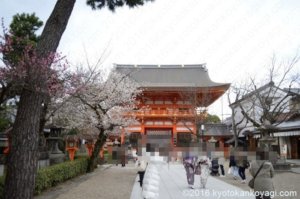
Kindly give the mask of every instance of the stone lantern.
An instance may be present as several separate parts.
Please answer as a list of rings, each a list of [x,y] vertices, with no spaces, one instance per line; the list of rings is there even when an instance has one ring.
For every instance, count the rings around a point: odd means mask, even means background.
[[[60,163],[64,161],[65,157],[64,153],[59,149],[59,142],[63,140],[61,136],[63,128],[55,126],[52,126],[48,127],[50,130],[49,137],[46,139],[49,147],[50,157],[50,165]]]

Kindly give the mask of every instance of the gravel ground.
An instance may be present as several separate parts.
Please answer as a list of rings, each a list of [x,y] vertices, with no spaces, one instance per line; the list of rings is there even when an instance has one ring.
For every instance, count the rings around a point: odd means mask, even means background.
[[[288,196],[280,197],[278,196],[274,198],[276,199],[299,199],[300,197],[300,174],[286,171],[287,172],[278,172],[276,171],[274,178],[274,185],[277,192],[284,191],[296,191],[297,196]],[[241,180],[234,180],[233,177],[227,174],[228,168],[228,162],[226,162],[224,166],[225,167],[225,171],[226,177],[222,178],[223,177],[215,177],[217,178],[240,188],[246,191],[249,191],[250,189],[248,186],[248,181],[252,178],[250,174],[248,168],[246,171],[247,182],[244,184],[241,183]]]
[[[46,192],[41,195],[34,198],[35,199],[93,199],[111,199],[130,198],[131,193],[133,186],[137,174],[137,169],[130,165],[126,165],[126,167],[122,167],[120,166],[112,166],[106,169],[102,168],[98,169],[94,172],[74,179],[64,183]]]

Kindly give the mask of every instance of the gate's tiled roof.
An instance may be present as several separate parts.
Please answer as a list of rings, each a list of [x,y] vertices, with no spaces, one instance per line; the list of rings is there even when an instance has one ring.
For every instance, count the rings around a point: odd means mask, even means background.
[[[128,74],[143,87],[165,88],[176,87],[192,87],[192,88],[223,87],[224,87],[226,91],[230,84],[226,83],[217,83],[212,81],[209,77],[207,69],[205,64],[193,65],[129,65],[115,64],[115,69],[119,72]]]

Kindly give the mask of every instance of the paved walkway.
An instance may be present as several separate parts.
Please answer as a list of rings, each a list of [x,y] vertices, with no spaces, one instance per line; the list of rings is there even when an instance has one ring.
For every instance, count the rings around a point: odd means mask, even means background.
[[[126,167],[117,166],[113,165],[107,165],[97,169],[92,173],[81,176],[68,181],[53,188],[45,192],[38,196],[34,197],[34,199],[121,199],[130,198],[131,191],[134,184],[135,179],[137,170],[133,165],[126,165]]]
[[[300,159],[287,159],[286,162],[294,164],[300,166]]]
[[[133,164],[127,164],[126,167],[111,165],[102,166],[92,173],[81,176],[68,181],[35,197],[35,199],[110,199],[128,198],[133,199],[142,199],[142,190],[139,185],[138,181],[137,170]],[[239,180],[234,181],[229,175],[224,178],[216,177],[209,177],[207,185],[207,189],[200,189],[199,176],[196,176],[195,183],[195,189],[188,189],[186,180],[185,171],[181,163],[171,163],[163,166],[159,169],[161,180],[160,179],[159,196],[160,199],[209,198],[213,199],[216,198],[229,199],[233,198],[248,199],[253,199],[254,197],[242,196],[250,193],[247,184],[241,184]],[[274,179],[275,188],[279,191],[296,191],[300,194],[299,175],[291,172],[277,172]],[[294,197],[276,197],[275,199],[297,198],[300,198],[296,196]]]
[[[279,171],[275,170],[275,175],[273,179],[274,184],[276,192],[285,191],[283,192],[289,191],[294,192],[292,191],[297,191],[297,196],[281,196],[283,197],[277,196],[273,198],[276,199],[299,199],[300,189],[299,181],[300,177],[300,173],[292,171],[294,169],[293,167],[291,171]],[[227,160],[224,165],[226,177],[223,178],[219,177],[214,177],[232,185],[240,188],[246,191],[250,190],[249,189],[248,185],[248,181],[252,178],[249,172],[249,169],[246,169],[246,183],[244,184],[241,183],[241,179],[235,180],[233,179],[232,175],[227,174],[229,162]],[[294,161],[300,163],[299,159]],[[299,168],[294,168],[298,169],[299,172]]]
[[[291,171],[295,173],[300,174],[300,160],[298,159],[288,159],[285,161],[292,164],[292,166]]]
[[[184,168],[182,164],[170,164],[162,166],[159,170],[161,179],[160,178],[159,194],[159,198],[164,199],[171,199],[194,198],[207,198],[212,199],[219,198],[226,199],[230,198],[249,199],[254,199],[254,196],[245,196],[246,194],[250,194],[250,192],[246,191],[222,181],[218,179],[213,177],[209,177],[207,184],[206,189],[200,189],[200,180],[199,176],[196,176],[195,183],[195,189],[188,189],[187,182]],[[142,190],[139,186],[137,177],[132,192],[131,199],[142,199]]]

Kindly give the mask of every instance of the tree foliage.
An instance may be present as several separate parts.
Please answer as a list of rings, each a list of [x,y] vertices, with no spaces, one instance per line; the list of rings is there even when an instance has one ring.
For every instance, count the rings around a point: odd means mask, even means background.
[[[25,50],[28,46],[36,46],[37,43],[39,39],[39,37],[36,33],[36,32],[43,24],[43,22],[34,14],[35,13],[31,14],[21,13],[23,14],[17,14],[13,16],[13,19],[10,25],[9,33],[5,33],[6,41],[6,46],[3,48],[8,47],[3,52],[3,58],[5,62],[9,62],[9,64],[13,64],[16,65],[22,57]]]
[[[216,115],[207,114],[207,117],[205,119],[205,123],[220,123],[221,122],[220,118]]]
[[[2,132],[6,130],[10,125],[11,124],[8,118],[0,116],[0,132]]]
[[[91,9],[101,9],[105,7],[106,7],[110,10],[114,12],[117,7],[121,7],[125,5],[129,7],[133,7],[145,5],[143,4],[148,1],[154,1],[152,0],[87,0],[87,4],[93,8]]]
[[[27,14],[23,13],[14,15],[8,31],[3,27],[3,34],[0,38],[0,52],[2,55],[1,61],[2,61],[4,65],[0,65],[0,104],[1,104],[9,99],[19,95],[21,91],[21,87],[13,76],[17,76],[22,71],[18,71],[19,63],[25,55],[25,53],[29,53],[29,45],[31,49],[31,47],[35,46],[38,40],[39,36],[36,35],[36,32],[43,24],[35,14]]]
[[[84,131],[92,129],[89,133],[93,133],[97,138],[92,157],[90,158],[89,171],[93,171],[95,165],[95,161],[98,156],[100,150],[105,142],[108,133],[120,133],[118,127],[124,127],[134,122],[134,117],[123,117],[129,112],[133,111],[135,108],[136,96],[141,92],[138,88],[138,84],[133,81],[126,75],[120,74],[113,70],[105,81],[103,77],[103,72],[92,70],[88,70],[82,78],[85,86],[78,92],[72,96],[70,100],[59,110],[55,113],[55,121],[65,121],[65,124],[70,128],[77,128]]]

